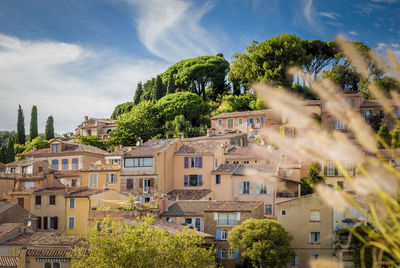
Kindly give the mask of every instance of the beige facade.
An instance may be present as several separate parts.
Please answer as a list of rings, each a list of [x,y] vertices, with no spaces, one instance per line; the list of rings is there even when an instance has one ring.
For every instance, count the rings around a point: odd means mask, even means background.
[[[290,200],[281,202],[276,205],[277,209],[277,219],[293,238],[290,246],[296,251],[296,260],[294,261],[295,267],[310,267],[309,263],[312,259],[324,257],[325,258],[333,258],[334,248],[333,249],[334,234],[333,227],[334,217],[333,209],[329,207],[319,198],[317,194],[312,194]]]
[[[75,133],[78,136],[97,136],[102,139],[108,139],[108,135],[112,130],[116,128],[115,120],[105,119],[90,118],[86,115],[83,122],[76,128]]]

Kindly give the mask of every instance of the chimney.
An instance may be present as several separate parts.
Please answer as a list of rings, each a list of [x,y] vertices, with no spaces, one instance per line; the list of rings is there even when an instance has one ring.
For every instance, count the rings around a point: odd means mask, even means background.
[[[208,137],[215,136],[215,129],[209,128],[207,128],[207,135]]]
[[[84,121],[88,121],[89,118],[86,114],[84,117]]]

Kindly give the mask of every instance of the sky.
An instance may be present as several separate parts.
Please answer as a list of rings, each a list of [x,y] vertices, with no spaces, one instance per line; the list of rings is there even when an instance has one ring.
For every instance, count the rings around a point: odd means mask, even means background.
[[[39,132],[44,132],[47,116],[54,115],[55,131],[60,134],[71,132],[82,122],[85,115],[98,118],[108,118],[116,105],[132,100],[138,82],[147,80],[166,70],[171,65],[183,59],[220,53],[229,61],[234,52],[245,52],[246,47],[254,40],[261,41],[283,33],[295,33],[303,39],[319,39],[327,41],[335,39],[338,34],[342,34],[350,40],[361,41],[381,54],[390,48],[400,60],[400,0],[249,0],[197,0],[57,0],[2,0],[0,11],[0,130],[16,130],[18,104],[22,106],[25,117],[25,129],[29,132],[30,116],[32,105],[38,106]]]

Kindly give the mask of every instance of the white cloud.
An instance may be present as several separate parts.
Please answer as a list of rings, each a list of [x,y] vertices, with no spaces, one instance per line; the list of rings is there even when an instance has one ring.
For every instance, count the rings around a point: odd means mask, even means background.
[[[207,2],[200,7],[194,7],[192,3],[181,0],[125,0],[135,8],[135,24],[140,40],[148,50],[157,56],[169,62],[175,62],[185,58],[209,54],[214,55],[219,52],[218,41],[205,28],[201,26],[200,22],[204,15],[212,9],[213,5],[211,2]]]
[[[312,6],[313,0],[305,0],[303,1],[304,7],[303,11],[305,16],[309,23],[312,23],[313,22],[312,13]]]
[[[378,44],[377,42],[377,47],[374,49],[377,53],[381,55],[386,59],[387,59],[387,53],[386,55],[387,50],[390,50],[392,52],[399,62],[400,62],[400,54],[399,45],[397,44],[389,44],[381,42],[379,42]]]
[[[26,131],[29,132],[30,112],[32,105],[38,105],[39,131],[43,133],[46,119],[49,115],[53,115],[55,122],[55,129],[57,133],[63,133],[74,130],[77,125],[82,121],[84,115],[104,118],[109,116],[117,104],[131,100],[138,81],[144,81],[165,69],[165,65],[154,61],[135,59],[114,52],[84,47],[79,45],[50,41],[28,41],[5,35],[0,34],[0,72],[2,77],[0,81],[0,129],[15,130],[18,104],[22,106],[24,110]]]
[[[355,36],[359,34],[355,31],[349,31],[348,33]]]
[[[372,2],[387,3],[396,3],[400,0],[372,0]]]
[[[333,12],[319,12],[318,14],[322,17],[328,18],[334,20],[341,15]]]

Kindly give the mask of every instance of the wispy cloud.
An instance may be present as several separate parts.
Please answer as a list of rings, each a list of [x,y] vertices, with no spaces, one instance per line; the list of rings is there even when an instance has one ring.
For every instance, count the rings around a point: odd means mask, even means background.
[[[172,0],[168,1],[162,0],[125,0],[135,8],[135,24],[140,40],[147,49],[155,55],[169,62],[175,62],[182,59],[195,56],[218,53],[218,41],[202,26],[200,22],[204,15],[208,13],[213,7],[212,2],[207,2],[199,7],[195,7],[193,3],[180,0]]]
[[[39,117],[39,131],[44,131],[45,122],[48,115],[53,115],[55,120],[55,130],[59,133],[73,131],[82,120],[84,115],[99,117],[109,117],[115,105],[132,99],[137,82],[147,80],[150,76],[162,71],[167,67],[159,62],[130,58],[113,51],[98,50],[74,44],[51,41],[36,41],[24,40],[14,37],[0,34],[0,72],[3,76],[0,80],[0,129],[6,129],[11,130],[16,129],[16,119],[18,103],[24,108],[26,129],[28,129],[30,118],[30,110],[33,105],[37,105]]]
[[[340,16],[340,14],[332,12],[318,12],[318,14],[322,17],[328,18],[334,20],[338,17]]]
[[[377,46],[374,50],[381,55],[386,58],[386,52],[387,50],[391,50],[399,62],[400,60],[400,53],[399,44],[396,43],[392,44],[388,44],[383,42],[379,42],[378,44],[377,42]]]
[[[304,7],[303,12],[305,17],[309,23],[313,23],[312,12],[312,6],[313,0],[305,0],[303,1]]]
[[[400,1],[398,0],[372,0],[372,2],[387,3],[397,3]]]
[[[349,31],[348,33],[351,35],[357,36],[359,34],[355,31]]]

